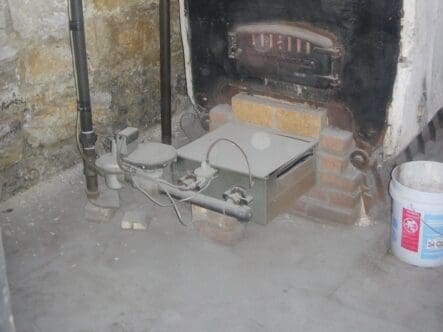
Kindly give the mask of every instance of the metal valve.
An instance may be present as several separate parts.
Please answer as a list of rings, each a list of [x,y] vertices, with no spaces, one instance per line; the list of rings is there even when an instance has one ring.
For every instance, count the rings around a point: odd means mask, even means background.
[[[223,194],[223,198],[227,201],[231,201],[233,203],[237,205],[248,205],[253,201],[253,197],[247,193],[246,189],[242,188],[243,187],[234,186]]]

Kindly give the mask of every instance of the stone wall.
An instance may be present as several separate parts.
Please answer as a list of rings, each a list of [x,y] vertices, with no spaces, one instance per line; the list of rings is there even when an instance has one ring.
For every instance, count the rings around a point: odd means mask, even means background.
[[[55,173],[80,161],[75,145],[76,97],[69,40],[67,0],[0,0],[0,172],[1,200],[19,191],[25,189]],[[100,140],[97,146],[101,150],[103,140],[115,130],[128,125],[145,128],[159,120],[159,59],[158,0],[84,0],[91,87],[94,119]],[[178,1],[172,1],[172,49],[174,106],[176,107],[185,94],[185,82],[179,26]]]

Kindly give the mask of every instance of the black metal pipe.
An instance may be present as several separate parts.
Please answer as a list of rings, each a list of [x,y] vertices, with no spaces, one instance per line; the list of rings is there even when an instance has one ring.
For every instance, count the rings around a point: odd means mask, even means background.
[[[87,191],[88,196],[93,196],[98,195],[98,187],[97,172],[95,168],[96,153],[95,148],[97,137],[94,131],[92,117],[92,113],[88,72],[84,24],[83,7],[83,0],[69,0],[69,9],[70,17],[69,26],[71,33],[71,37],[73,56],[74,71],[76,79],[77,99],[77,109],[80,120],[80,142],[82,146],[82,152]]]
[[[438,112],[437,117],[440,128],[443,128],[443,109],[440,109]]]
[[[171,35],[170,30],[170,0],[160,0],[159,16],[160,26],[160,72],[161,94],[161,118],[162,140],[163,144],[171,144],[172,142],[171,105],[171,58],[170,39]]]

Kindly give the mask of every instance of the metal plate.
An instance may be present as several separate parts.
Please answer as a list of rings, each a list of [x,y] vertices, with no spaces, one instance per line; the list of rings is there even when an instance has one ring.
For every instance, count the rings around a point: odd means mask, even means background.
[[[265,179],[271,174],[303,156],[312,149],[317,142],[314,140],[298,138],[281,134],[269,129],[246,124],[234,123],[229,123],[179,149],[178,156],[184,159],[200,162],[205,160],[209,148],[216,141],[223,138],[231,140],[238,144],[244,151],[248,159],[251,166],[251,172],[254,177]],[[248,174],[247,164],[243,155],[236,146],[229,142],[222,141],[216,144],[210,154],[209,162],[213,167],[231,171],[246,175]]]

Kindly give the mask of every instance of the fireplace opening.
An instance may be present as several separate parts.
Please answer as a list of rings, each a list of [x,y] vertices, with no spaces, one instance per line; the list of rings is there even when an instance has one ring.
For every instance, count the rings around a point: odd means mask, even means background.
[[[379,144],[386,122],[386,112],[392,94],[399,54],[402,7],[402,0],[385,1],[349,0],[273,0],[246,1],[223,0],[185,0],[185,9],[189,22],[189,40],[193,83],[192,92],[199,107],[207,110],[221,103],[229,103],[232,96],[240,91],[270,95],[282,99],[312,103],[328,108],[330,122],[344,129],[352,130],[357,141],[363,146],[372,148]]]

